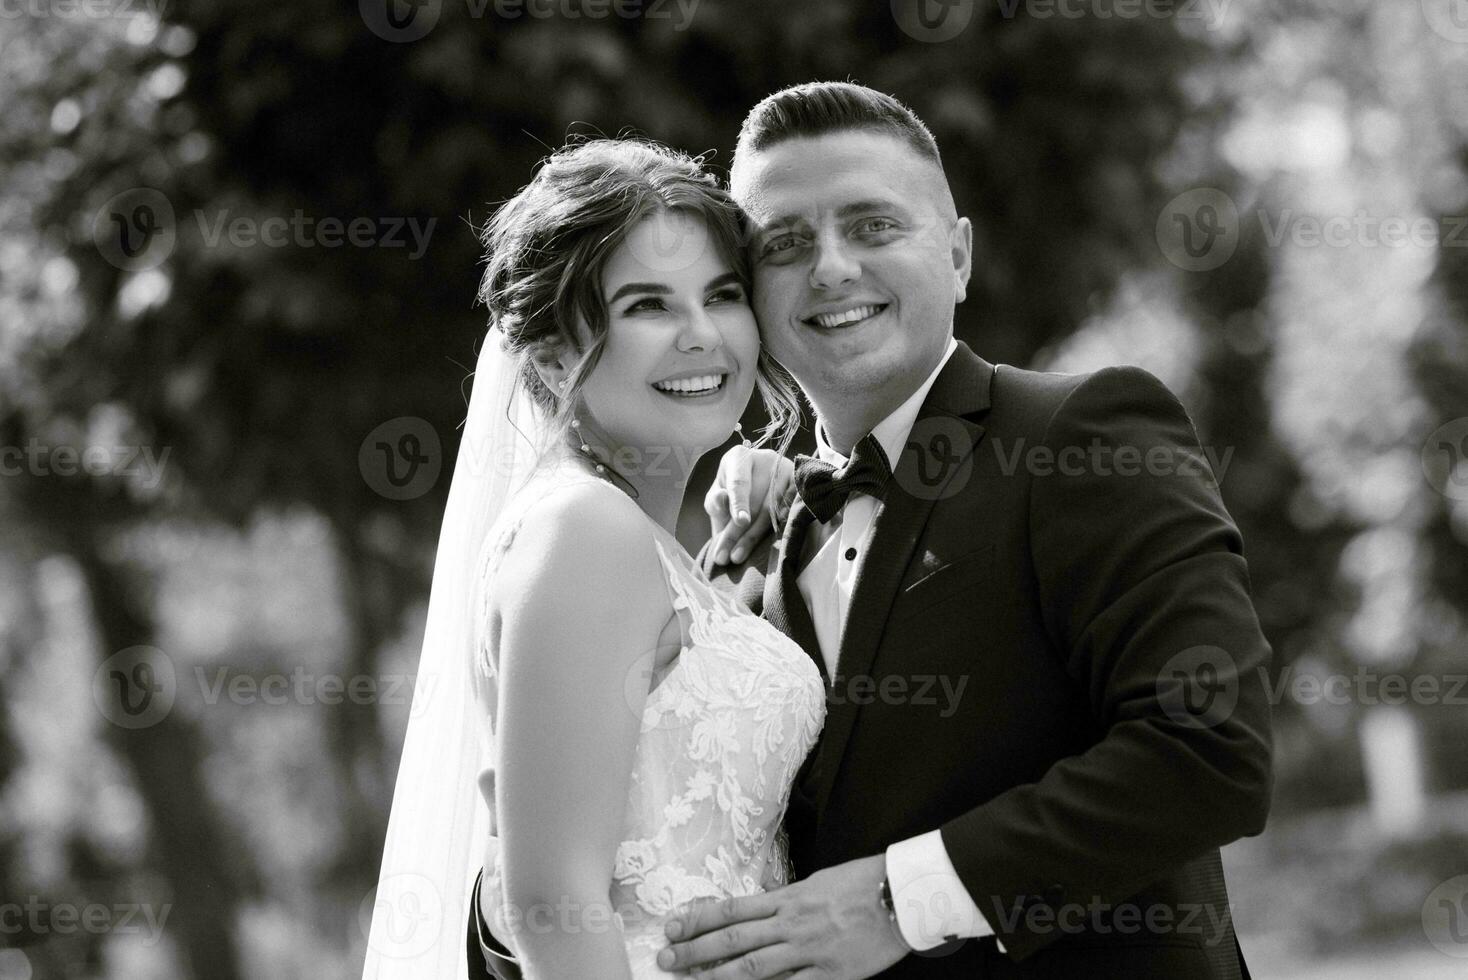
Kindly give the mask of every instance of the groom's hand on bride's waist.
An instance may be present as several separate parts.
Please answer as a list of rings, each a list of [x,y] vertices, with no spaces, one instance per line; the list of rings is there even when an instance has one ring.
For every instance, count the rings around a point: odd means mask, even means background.
[[[658,963],[664,970],[689,972],[716,980],[745,980],[780,977],[807,969],[819,970],[819,976],[849,980],[872,976],[897,962],[910,951],[880,898],[886,871],[886,856],[881,854],[820,870],[808,878],[766,893],[693,903],[668,921],[666,931],[672,945],[659,954]]]

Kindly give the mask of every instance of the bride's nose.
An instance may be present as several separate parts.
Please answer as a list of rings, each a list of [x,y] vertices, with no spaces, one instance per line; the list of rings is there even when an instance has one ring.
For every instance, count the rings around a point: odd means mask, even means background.
[[[722,334],[706,308],[699,304],[684,320],[677,339],[678,350],[685,352],[717,350],[722,344]]]

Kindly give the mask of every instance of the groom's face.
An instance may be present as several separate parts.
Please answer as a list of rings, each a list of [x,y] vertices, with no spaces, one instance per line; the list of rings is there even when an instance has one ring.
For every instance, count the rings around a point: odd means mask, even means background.
[[[850,405],[854,400],[900,403],[936,366],[951,336],[954,304],[962,299],[970,268],[971,234],[968,220],[957,218],[942,169],[897,138],[880,132],[854,130],[788,140],[740,158],[735,168],[732,190],[753,223],[754,303],[763,342],[774,357],[790,370],[816,405]]]

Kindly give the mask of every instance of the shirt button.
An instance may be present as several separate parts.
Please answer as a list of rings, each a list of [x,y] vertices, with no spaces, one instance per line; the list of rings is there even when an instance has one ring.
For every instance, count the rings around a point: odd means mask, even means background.
[[[845,551],[844,556],[846,560],[854,560],[857,556],[857,550],[854,548],[849,548]]]

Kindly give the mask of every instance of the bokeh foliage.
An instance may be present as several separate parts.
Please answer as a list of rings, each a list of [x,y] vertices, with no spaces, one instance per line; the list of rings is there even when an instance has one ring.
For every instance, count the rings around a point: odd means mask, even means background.
[[[1262,622],[1283,660],[1334,650],[1360,600],[1338,568],[1345,545],[1371,523],[1355,512],[1318,505],[1300,449],[1278,427],[1279,249],[1246,232],[1232,261],[1210,274],[1182,273],[1158,251],[1156,218],[1173,196],[1195,185],[1219,188],[1246,206],[1279,207],[1279,189],[1223,151],[1225,133],[1261,94],[1246,83],[1286,77],[1273,42],[1324,23],[1348,39],[1365,13],[1249,4],[1227,31],[1169,18],[1108,19],[1004,16],[1005,5],[979,5],[957,39],[923,44],[902,31],[886,3],[704,0],[661,17],[496,16],[496,6],[446,2],[427,37],[395,44],[367,27],[370,4],[199,0],[147,16],[31,16],[0,24],[0,444],[147,446],[170,452],[160,481],[23,472],[0,480],[7,600],[0,637],[0,694],[48,657],[46,581],[74,581],[93,662],[121,649],[184,637],[173,596],[229,575],[237,552],[306,589],[295,630],[235,623],[208,652],[171,648],[177,661],[377,676],[412,657],[449,471],[415,500],[388,500],[362,478],[357,452],[369,430],[402,415],[427,419],[451,461],[484,314],[472,305],[480,256],[474,225],[528,179],[538,158],[573,134],[637,132],[701,153],[723,169],[744,111],[772,89],[809,78],[851,78],[897,94],[937,133],[959,208],[976,223],[975,277],[956,329],[989,360],[1045,365],[1118,304],[1126,282],[1146,282],[1179,311],[1153,341],[1197,348],[1182,391],[1206,442],[1236,452],[1224,495],[1245,533]],[[352,976],[362,944],[357,905],[374,882],[402,717],[365,704],[293,714],[283,726],[300,757],[263,759],[257,738],[280,717],[196,708],[146,730],[88,727],[106,782],[137,804],[139,832],[107,847],[107,800],[80,792],[54,861],[24,860],[25,835],[0,828],[0,890],[9,895],[152,895],[173,905],[170,954],[136,969],[225,978],[284,970]],[[1434,281],[1436,318],[1413,347],[1415,382],[1439,419],[1466,414],[1462,259],[1446,250]],[[300,213],[313,219],[410,219],[433,229],[428,247],[235,246],[208,233],[222,221]],[[176,246],[157,268],[131,272],[109,262],[93,238],[98,214],[114,196],[143,186],[162,192],[175,214]],[[1462,516],[1423,490],[1432,513],[1415,532],[1432,554],[1431,597],[1455,610],[1467,597]],[[36,976],[131,975],[98,937],[37,934],[6,938],[25,949]],[[1350,803],[1364,793],[1348,742],[1301,750],[1283,798]],[[281,766],[310,820],[252,806],[236,786],[268,779]],[[284,599],[258,584],[198,591],[198,617]],[[13,713],[0,712],[0,784],[16,786],[26,740]],[[280,847],[302,825],[320,832],[319,847]],[[1360,63],[1341,67],[1345,87],[1370,84]],[[1121,349],[1118,360],[1146,362],[1152,351]],[[1349,760],[1322,778],[1321,759]]]

